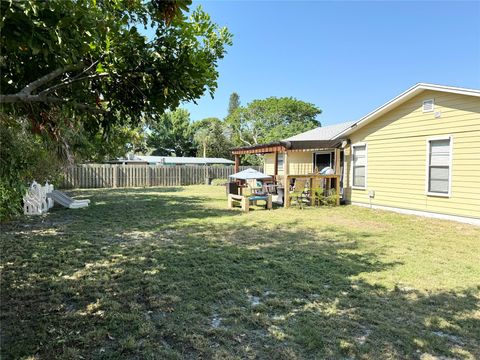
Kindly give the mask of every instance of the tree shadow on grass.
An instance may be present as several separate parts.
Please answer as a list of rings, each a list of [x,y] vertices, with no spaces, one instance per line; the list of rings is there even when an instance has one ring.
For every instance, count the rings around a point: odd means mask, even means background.
[[[359,274],[387,270],[399,264],[380,262],[374,253],[358,253],[356,241],[361,237],[374,237],[373,233],[328,228],[322,233],[291,226],[272,229],[259,222],[236,221],[241,212],[205,207],[206,198],[178,198],[167,193],[158,198],[137,191],[135,201],[123,200],[113,194],[98,199],[99,204],[91,207],[89,212],[71,212],[71,223],[60,223],[60,213],[45,222],[34,220],[27,228],[13,228],[2,235],[2,281],[1,285],[2,333],[2,357],[6,359],[36,356],[41,359],[62,358],[116,359],[147,358],[414,358],[427,354],[460,358],[479,357],[478,289],[428,294],[402,287],[393,291],[355,278]]]
[[[77,195],[76,198],[90,198],[91,202],[89,207],[74,210],[56,207],[39,219],[35,217],[23,218],[19,221],[4,225],[4,229],[22,228],[26,231],[37,228],[46,231],[69,233],[77,232],[81,233],[97,231],[108,234],[121,234],[125,231],[135,231],[159,229],[174,223],[179,220],[192,219],[204,219],[210,217],[237,216],[242,214],[238,212],[233,212],[223,208],[213,208],[207,205],[216,199],[203,196],[179,196],[175,194],[183,189],[179,187],[170,187],[168,188],[150,188],[126,189],[102,191],[78,191],[69,195]]]

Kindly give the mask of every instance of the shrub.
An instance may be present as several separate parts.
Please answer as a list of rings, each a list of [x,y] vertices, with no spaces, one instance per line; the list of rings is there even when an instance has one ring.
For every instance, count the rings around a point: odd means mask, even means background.
[[[335,190],[336,189],[331,189],[328,195],[323,197],[321,200],[322,205],[329,206],[335,206],[337,201],[338,196]]]
[[[57,153],[57,146],[47,138],[40,135],[32,134],[29,130],[28,124],[25,119],[16,118],[1,114],[0,119],[0,220],[4,220],[21,213],[22,207],[22,198],[25,193],[29,183],[34,180],[40,183],[47,181],[56,184],[61,177],[61,173],[62,164]]]

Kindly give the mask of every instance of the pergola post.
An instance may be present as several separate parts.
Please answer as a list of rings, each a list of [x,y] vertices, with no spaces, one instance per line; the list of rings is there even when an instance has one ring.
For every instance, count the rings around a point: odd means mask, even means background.
[[[274,179],[277,180],[278,174],[278,152],[276,151],[273,153],[275,154],[274,157]]]
[[[335,180],[336,200],[336,205],[339,206],[340,204],[340,182],[341,176],[340,171],[341,173],[341,167],[340,165],[341,161],[340,156],[341,152],[339,148],[335,148],[335,175],[338,175]]]
[[[340,155],[340,150],[339,148],[335,148],[334,152],[335,156],[335,160],[334,165],[335,163],[335,170],[334,168],[335,174],[336,175],[340,175],[341,168],[340,165],[340,160],[341,162]]]
[[[289,207],[290,205],[289,186],[289,181],[288,177],[289,173],[288,152],[286,150],[284,153],[283,169],[284,175],[284,207]]]
[[[235,154],[235,160],[234,169],[234,173],[235,173],[239,172],[240,164],[240,156],[239,154]]]

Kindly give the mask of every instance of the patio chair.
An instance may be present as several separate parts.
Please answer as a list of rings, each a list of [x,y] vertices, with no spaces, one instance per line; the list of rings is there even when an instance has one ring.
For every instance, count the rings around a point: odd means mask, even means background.
[[[304,204],[309,202],[308,197],[308,193],[306,192],[307,186],[307,180],[305,179],[295,179],[295,183],[293,189],[293,191],[289,193],[290,200],[290,204],[299,206],[299,208],[303,208]]]
[[[276,194],[277,190],[277,186],[273,183],[264,183],[263,186],[263,191],[269,194]]]
[[[248,180],[247,181],[247,185],[251,192],[251,194],[255,194],[264,193],[264,188],[263,183],[255,179],[250,179]]]

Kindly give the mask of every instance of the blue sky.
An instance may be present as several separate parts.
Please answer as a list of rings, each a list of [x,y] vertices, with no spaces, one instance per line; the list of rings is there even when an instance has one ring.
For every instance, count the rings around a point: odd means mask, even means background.
[[[290,96],[313,103],[324,111],[318,118],[324,126],[359,118],[418,82],[427,82],[480,89],[480,2],[443,1],[365,2],[276,1],[194,1],[193,6],[200,4],[216,23],[227,26],[234,36],[234,43],[218,67],[220,75],[214,99],[207,95],[196,104],[186,104],[182,106],[190,111],[193,121],[212,116],[223,118],[227,111],[229,95],[234,91],[238,92],[243,105],[253,100],[274,96]]]

